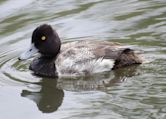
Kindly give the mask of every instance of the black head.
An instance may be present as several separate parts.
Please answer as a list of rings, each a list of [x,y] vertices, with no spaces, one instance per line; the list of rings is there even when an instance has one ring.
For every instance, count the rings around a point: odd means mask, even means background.
[[[50,25],[44,24],[38,27],[33,31],[32,38],[32,44],[34,44],[34,46],[38,49],[39,53],[40,53],[44,56],[49,57],[56,57],[60,50],[61,44],[60,39],[58,35],[54,29],[53,31],[53,29]]]
[[[20,55],[19,60],[25,60],[29,58],[34,54],[38,52],[41,54],[41,57],[36,59],[31,63],[30,68],[30,69],[34,71],[35,74],[43,76],[56,77],[57,77],[56,69],[55,64],[56,56],[57,58],[58,54],[60,51],[61,44],[60,39],[58,35],[55,30],[53,30],[51,26],[46,24],[44,24],[38,27],[33,31],[32,38],[32,43],[30,48],[26,51]]]

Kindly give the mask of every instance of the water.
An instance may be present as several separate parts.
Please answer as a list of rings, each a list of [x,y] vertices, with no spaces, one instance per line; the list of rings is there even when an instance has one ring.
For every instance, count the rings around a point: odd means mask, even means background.
[[[147,119],[166,119],[166,113],[166,43],[166,0],[79,0],[61,0],[57,1],[51,0],[47,1],[43,0],[0,0],[0,7],[0,78],[0,118],[4,119],[83,119]],[[75,79],[60,79],[56,80],[39,77],[34,76],[28,68],[32,59],[22,62],[18,61],[17,57],[29,46],[32,32],[37,26],[44,23],[51,24],[57,31],[63,42],[78,40],[91,40],[95,39],[113,41],[119,42],[133,47],[144,54],[145,58],[150,62],[139,66],[135,66],[124,68],[118,70],[89,77],[83,77]]]

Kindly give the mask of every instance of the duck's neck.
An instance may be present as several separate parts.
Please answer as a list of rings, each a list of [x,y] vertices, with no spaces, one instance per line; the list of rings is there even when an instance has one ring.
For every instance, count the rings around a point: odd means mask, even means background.
[[[56,57],[46,56],[41,56],[41,57],[34,60],[33,61],[30,66],[30,68],[29,66],[30,70],[34,71],[34,74],[41,76],[52,77],[58,77],[58,75],[56,71],[55,61],[57,56]]]

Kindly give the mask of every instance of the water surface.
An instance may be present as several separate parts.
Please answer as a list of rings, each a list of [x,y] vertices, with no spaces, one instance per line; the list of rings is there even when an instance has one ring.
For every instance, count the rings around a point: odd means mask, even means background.
[[[61,0],[57,1],[53,0],[46,1],[42,0],[0,0],[0,7],[0,78],[0,118],[4,119],[83,119],[147,119],[166,119],[166,44],[166,0],[79,0]],[[51,24],[57,31],[62,41],[62,42],[80,40],[101,40],[114,41],[129,45],[140,52],[144,54],[145,58],[151,62],[137,66],[133,66],[113,71],[95,75],[90,77],[70,78],[65,79],[61,78],[57,80],[34,76],[28,68],[33,58],[27,61],[21,62],[17,59],[21,52],[22,52],[29,47],[32,33],[35,28],[44,23]]]

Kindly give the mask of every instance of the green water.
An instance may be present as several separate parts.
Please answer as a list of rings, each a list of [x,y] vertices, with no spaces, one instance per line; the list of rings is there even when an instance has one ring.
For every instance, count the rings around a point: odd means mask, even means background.
[[[47,1],[43,0],[1,0],[0,3],[0,85],[0,119],[165,119],[166,117],[166,0],[58,0],[60,1],[51,0]],[[146,63],[139,66],[135,66],[124,68],[118,70],[96,75],[89,77],[82,77],[75,79],[69,78],[56,80],[39,77],[34,76],[28,68],[33,58],[27,61],[20,62],[17,58],[25,49],[29,47],[31,38],[32,31],[39,25],[44,23],[51,24],[57,31],[61,38],[62,42],[80,40],[91,40],[95,39],[100,40],[116,41],[132,47],[142,53],[149,63]]]

